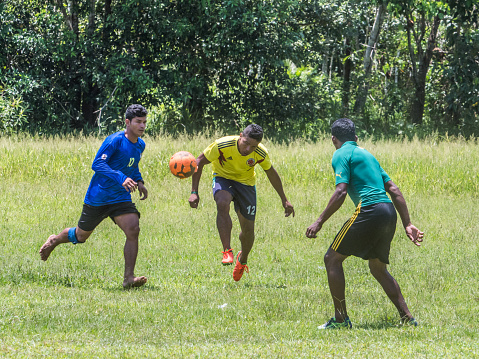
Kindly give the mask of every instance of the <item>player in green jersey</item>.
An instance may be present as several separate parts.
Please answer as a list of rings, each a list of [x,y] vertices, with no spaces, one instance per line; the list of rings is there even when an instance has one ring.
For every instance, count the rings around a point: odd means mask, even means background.
[[[358,146],[354,123],[348,119],[339,119],[333,123],[331,130],[333,143],[336,149],[332,162],[336,180],[336,189],[321,216],[306,230],[306,237],[315,238],[325,222],[341,207],[348,193],[356,206],[356,212],[343,226],[336,236],[324,258],[329,284],[335,310],[335,316],[318,328],[327,329],[344,327],[351,328],[352,324],[348,316],[345,299],[345,281],[342,263],[348,256],[353,255],[369,261],[370,272],[380,284],[399,312],[401,321],[417,326],[417,322],[409,311],[398,284],[388,271],[390,244],[394,235],[398,211],[407,236],[416,246],[420,246],[423,239],[423,232],[411,224],[408,209],[402,193],[381,167],[376,159],[366,150]]]

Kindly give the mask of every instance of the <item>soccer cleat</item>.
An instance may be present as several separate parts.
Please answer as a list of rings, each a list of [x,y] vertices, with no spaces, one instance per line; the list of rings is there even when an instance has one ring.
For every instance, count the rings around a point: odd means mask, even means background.
[[[233,272],[233,278],[235,281],[239,281],[240,280],[242,276],[244,271],[246,270],[247,273],[249,273],[249,269],[247,265],[245,264],[240,263],[238,259],[240,257],[241,253],[241,251],[237,253],[236,259],[236,263]]]
[[[229,265],[233,264],[234,260],[233,250],[231,249],[227,250],[226,249],[223,253],[222,251],[223,255],[222,264],[225,265]]]
[[[417,327],[418,325],[418,324],[417,320],[413,317],[409,319],[407,318],[401,320],[401,324],[404,325]]]
[[[318,326],[318,329],[336,329],[345,328],[350,329],[352,328],[352,324],[349,318],[350,317],[346,317],[343,322],[340,323],[336,321],[337,320],[333,317],[326,323],[320,326]]]

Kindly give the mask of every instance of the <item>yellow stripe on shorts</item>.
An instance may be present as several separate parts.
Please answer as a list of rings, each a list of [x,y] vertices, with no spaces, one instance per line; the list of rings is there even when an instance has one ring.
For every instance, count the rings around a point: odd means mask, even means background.
[[[340,232],[335,239],[332,245],[331,244],[332,249],[336,251],[343,239],[347,232],[358,216],[360,212],[361,206],[361,202],[360,202],[357,207],[354,214],[353,215],[343,226]]]

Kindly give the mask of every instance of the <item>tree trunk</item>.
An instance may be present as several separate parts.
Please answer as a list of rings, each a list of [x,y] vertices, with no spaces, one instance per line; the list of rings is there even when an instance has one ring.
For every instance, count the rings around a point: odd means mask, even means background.
[[[343,78],[342,101],[342,116],[347,117],[349,112],[350,90],[351,85],[350,80],[351,71],[352,67],[352,62],[350,57],[351,55],[351,48],[349,38],[345,38],[345,52],[346,58],[344,66]]]
[[[375,21],[371,33],[365,53],[364,60],[363,64],[365,73],[363,79],[363,83],[360,85],[354,107],[354,111],[357,115],[363,113],[364,108],[368,94],[369,88],[369,78],[371,73],[371,69],[375,52],[376,44],[378,40],[381,28],[385,15],[387,9],[385,4],[380,4],[377,10]]]
[[[415,91],[414,96],[411,102],[410,117],[413,124],[422,124],[425,104],[425,96],[426,80],[429,67],[433,54],[434,47],[435,49],[438,30],[441,21],[438,15],[435,16],[430,32],[425,50],[422,49],[421,39],[424,38],[426,30],[426,23],[425,14],[421,14],[421,18],[419,20],[419,34],[416,33],[412,20],[408,18],[408,25],[407,29],[408,43],[412,66],[412,78],[414,83]],[[416,47],[414,50],[411,35],[413,36]]]

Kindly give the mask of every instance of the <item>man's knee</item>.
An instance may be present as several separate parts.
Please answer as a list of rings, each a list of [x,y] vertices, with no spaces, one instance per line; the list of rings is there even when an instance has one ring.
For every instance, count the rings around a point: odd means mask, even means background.
[[[329,248],[324,257],[324,263],[327,269],[332,268],[336,266],[342,266],[342,262],[348,257],[343,255],[342,255],[335,251],[331,248]]]
[[[332,257],[330,253],[329,254],[329,250],[324,256],[323,260],[326,267],[330,266],[332,262]]]
[[[229,213],[230,208],[231,200],[224,198],[220,197],[222,198],[217,198],[215,199],[218,212],[225,213]]]
[[[68,230],[68,239],[70,242],[74,244],[83,243],[87,240],[92,232],[93,231],[85,231],[77,227],[73,227]]]
[[[132,225],[125,229],[125,234],[127,235],[127,239],[129,239],[138,240],[140,229],[139,223]]]
[[[388,273],[387,270],[386,264],[383,263],[378,260],[369,260],[369,265],[370,273],[376,278],[378,278],[387,274]]]

